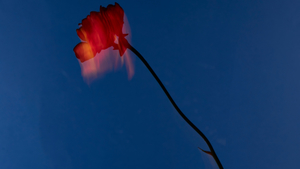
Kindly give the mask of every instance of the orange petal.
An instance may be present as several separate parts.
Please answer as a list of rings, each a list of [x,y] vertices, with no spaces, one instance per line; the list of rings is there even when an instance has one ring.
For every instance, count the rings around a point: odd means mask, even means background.
[[[77,44],[74,49],[73,49],[77,58],[82,62],[84,62],[94,57],[95,55],[93,53],[89,44],[85,42],[80,42],[82,43]]]

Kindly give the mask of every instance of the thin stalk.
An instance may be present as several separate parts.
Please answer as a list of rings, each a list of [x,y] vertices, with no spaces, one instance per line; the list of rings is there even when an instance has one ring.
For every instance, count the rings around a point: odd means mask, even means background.
[[[134,53],[135,53],[148,69],[159,84],[162,89],[165,93],[172,104],[177,111],[184,120],[200,135],[204,140],[208,146],[210,150],[210,152],[202,150],[201,148],[201,150],[208,154],[212,155],[217,164],[220,169],[223,169],[223,167],[214,150],[211,144],[205,135],[189,120],[183,113],[179,108],[175,102],[172,98],[167,90],[161,81],[148,63],[140,53],[133,47],[129,44],[127,44],[129,49]]]

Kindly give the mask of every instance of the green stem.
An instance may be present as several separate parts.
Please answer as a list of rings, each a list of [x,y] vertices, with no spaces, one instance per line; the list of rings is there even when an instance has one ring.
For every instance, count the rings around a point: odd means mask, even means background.
[[[205,135],[189,120],[183,113],[179,108],[175,102],[172,98],[167,90],[156,74],[148,63],[140,53],[133,47],[128,43],[128,48],[134,53],[135,53],[148,69],[154,77],[159,84],[162,89],[165,93],[172,104],[177,111],[184,120],[200,135],[204,140],[207,144],[210,150],[210,153],[207,153],[212,155],[217,164],[220,169],[223,169],[223,167],[214,150],[211,144]]]

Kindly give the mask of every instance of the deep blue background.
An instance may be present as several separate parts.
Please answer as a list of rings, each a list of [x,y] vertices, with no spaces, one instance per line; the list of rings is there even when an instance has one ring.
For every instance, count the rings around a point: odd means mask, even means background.
[[[98,11],[100,5],[107,6],[115,1],[35,0],[19,1],[15,0],[0,0],[1,41],[0,82],[0,169],[46,169],[151,168],[170,168],[174,169],[191,168],[214,168],[214,162],[205,154],[199,151],[197,147],[207,149],[205,142],[189,127],[177,113],[152,76],[138,58],[135,59],[135,74],[132,80],[128,81],[125,68],[109,74],[89,85],[83,81],[79,64],[73,52],[73,47],[80,41],[76,34],[77,24],[92,11]],[[300,102],[300,1],[296,0],[234,1],[206,0],[164,1],[160,0],[144,1],[135,1],[118,1],[126,13],[132,31],[132,44],[149,62],[184,113],[204,132],[214,147],[224,167],[249,169],[258,168],[298,168],[300,164],[300,134]]]

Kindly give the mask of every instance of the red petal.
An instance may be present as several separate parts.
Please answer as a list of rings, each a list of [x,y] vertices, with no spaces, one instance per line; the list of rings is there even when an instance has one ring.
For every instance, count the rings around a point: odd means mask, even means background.
[[[83,41],[87,41],[85,36],[84,33],[83,34],[81,27],[80,29],[76,29],[77,34],[79,38]]]
[[[124,52],[125,53],[127,48],[129,48],[129,44],[127,40],[123,37],[120,37],[119,40],[119,50],[120,56],[123,56]]]
[[[118,5],[120,4],[115,3],[115,5],[108,5],[106,12],[106,19],[110,21],[112,26],[111,30],[112,28],[113,33],[120,37],[121,33],[122,35],[122,30],[124,22],[124,13],[123,9]]]

